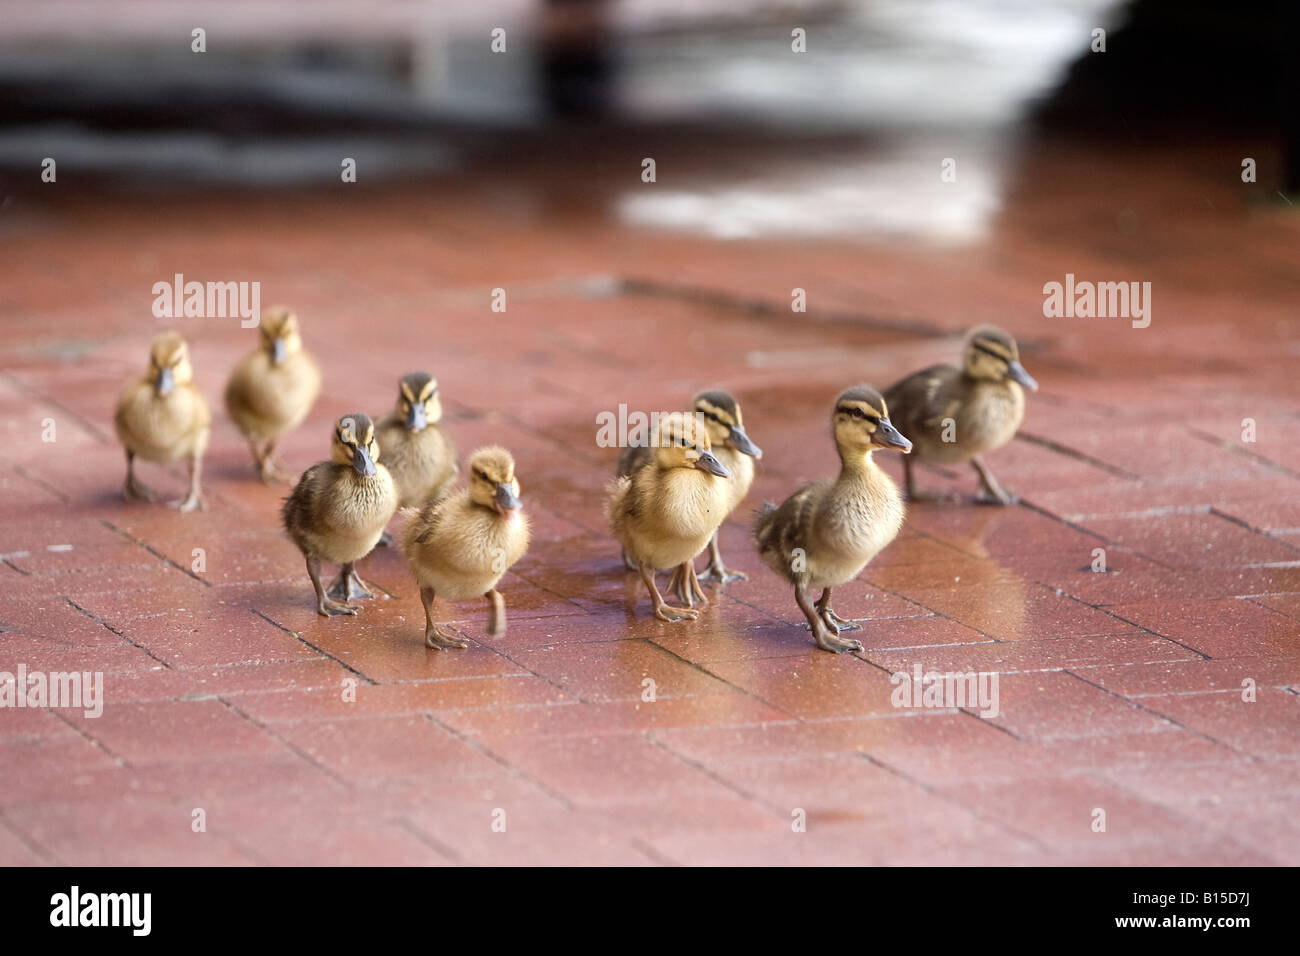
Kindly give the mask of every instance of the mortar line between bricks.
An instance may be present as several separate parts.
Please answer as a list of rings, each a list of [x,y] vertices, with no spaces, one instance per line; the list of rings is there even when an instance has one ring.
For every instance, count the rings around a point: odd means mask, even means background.
[[[695,670],[734,689],[737,693],[755,700],[777,712],[796,720],[799,718],[757,694],[752,692],[709,670],[704,664],[700,664],[683,657],[675,652],[658,644],[652,638],[642,638],[649,644],[659,649],[664,653]]]
[[[103,526],[125,538],[176,569],[207,587],[212,587],[211,583],[156,549],[142,540],[137,538],[115,525],[107,519],[100,519]]]
[[[50,407],[77,424],[102,444],[114,444],[113,440],[93,422],[70,410],[56,399],[50,398],[17,377],[14,373],[6,371],[1,374],[17,388],[31,398]]]
[[[1252,762],[1259,762],[1259,758],[1195,728],[1186,725],[1178,720],[1141,703],[1136,699],[1127,698],[1069,669],[1062,669],[1062,672],[1084,683],[1094,687],[1109,696],[1122,701],[1140,710],[1166,721],[1182,730],[1200,737]]]
[[[169,670],[174,669],[170,663],[154,654],[149,648],[133,639],[123,631],[117,629],[104,620],[78,604],[66,595],[60,595],[65,602],[74,609],[97,623],[126,642],[144,653],[150,658]]]
[[[348,779],[317,760],[304,750],[274,730],[266,723],[261,722],[221,695],[216,695],[215,699],[237,717],[249,723],[281,744],[301,759],[331,778],[348,790],[356,791],[356,786]]]
[[[1209,507],[1209,513],[1255,534],[1277,543],[1300,554],[1300,547],[1295,546],[1286,541],[1269,534],[1262,529],[1254,527],[1245,521],[1221,510],[1216,506]]]
[[[31,577],[31,572],[27,572],[16,566],[10,559],[7,558],[2,562],[13,570],[23,576]]]
[[[1261,603],[1257,596],[1253,597],[1240,598],[1267,611],[1280,616],[1284,618],[1288,621],[1293,621],[1300,620],[1292,615],[1265,604]]]
[[[396,821],[398,826],[410,833],[416,839],[430,848],[453,864],[464,865],[467,861],[451,847],[426,832],[406,816],[399,816]]]
[[[51,864],[58,866],[67,866],[65,862],[53,852],[48,850],[38,841],[30,837],[6,816],[4,810],[0,807],[0,825],[10,832],[25,846],[36,855]]]
[[[1046,448],[1053,452],[1087,464],[1112,475],[1126,480],[1141,481],[1142,476],[1104,461],[1045,437],[1022,431],[1015,436],[1015,440],[1023,440],[1030,444]]]
[[[475,750],[503,768],[512,776],[524,781],[560,804],[565,811],[573,812],[576,806],[563,794],[515,767],[508,761],[479,741],[449,725],[430,712],[423,712],[420,716],[450,735],[455,739]]]
[[[944,792],[916,778],[869,752],[856,752],[853,756],[859,757],[889,773],[917,787],[931,796],[957,807],[974,818],[1014,837],[1028,844],[1038,852],[1046,854],[1051,853],[1051,847],[1031,834],[1019,830],[977,809],[967,805],[954,796]]]
[[[110,758],[118,767],[127,768],[133,766],[127,760],[116,753],[110,748],[87,731],[72,721],[58,709],[51,709],[54,716],[63,722],[74,731]]]
[[[1204,660],[1212,660],[1211,656],[1179,640],[1160,633],[1134,621],[1129,620],[1118,613],[1110,609],[1110,606],[1097,606],[1081,600],[1074,595],[1062,590],[1062,594],[1088,607],[1106,614],[1114,619],[1131,625],[1138,628],[1141,632],[1170,642],[1198,656]],[[1095,635],[1098,636],[1124,636],[1120,635]]]
[[[1250,459],[1265,467],[1282,473],[1294,478],[1300,479],[1300,473],[1257,452],[1253,452],[1231,441],[1201,430],[1190,424],[1183,425],[1190,434],[1219,448]]]
[[[13,471],[22,478],[34,484],[52,494],[56,497],[64,504],[68,504],[71,500],[70,496],[64,493],[52,485],[40,478],[27,472],[27,470],[20,465],[13,465]]]
[[[741,786],[722,776],[701,761],[687,757],[670,746],[664,741],[653,736],[647,731],[639,734],[644,740],[683,764],[697,771],[745,800],[783,820],[787,818],[788,808],[779,808]]]
[[[566,688],[556,681],[542,674],[511,656],[505,650],[477,642],[477,646],[483,647],[496,654],[515,666],[520,668],[528,674],[541,680],[577,702],[582,703],[591,703],[574,691]]]
[[[620,277],[622,293],[628,297],[662,298],[694,305],[728,310],[763,319],[775,319],[788,316],[789,303],[779,305],[767,299],[742,297],[722,290],[700,285],[675,284],[656,279],[630,277]],[[941,338],[950,336],[950,331],[934,323],[921,319],[881,318],[865,313],[822,308],[816,311],[816,321],[830,325],[841,325],[923,338]]]
[[[651,846],[648,842],[637,836],[630,839],[628,844],[658,865],[680,868],[684,865]]]
[[[295,638],[306,646],[339,665],[349,672],[357,676],[370,685],[375,685],[379,683],[346,662],[322,648],[305,639],[301,634],[277,622],[256,608],[248,608],[252,613]]]

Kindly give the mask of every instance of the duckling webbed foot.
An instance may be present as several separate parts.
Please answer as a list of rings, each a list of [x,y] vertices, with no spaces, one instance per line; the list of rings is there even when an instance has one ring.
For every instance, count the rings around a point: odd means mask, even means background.
[[[863,650],[863,644],[855,639],[840,639],[820,614],[820,600],[817,608],[812,605],[804,588],[796,586],[795,593],[796,601],[807,619],[813,637],[818,646],[825,650],[835,653]]]
[[[333,600],[328,597],[320,581],[320,559],[309,555],[306,559],[307,568],[317,596],[317,610],[320,615],[329,617],[341,614],[354,615],[358,613],[358,609],[350,605]]]
[[[952,502],[961,500],[957,493],[918,489],[915,483],[913,471],[913,463],[909,457],[903,456],[904,472],[904,488],[907,500],[916,503],[933,503]]]
[[[434,649],[463,649],[469,647],[469,641],[449,629],[434,623],[432,612],[433,605],[436,595],[434,589],[430,587],[421,587],[420,594],[426,617],[425,643],[427,647]]]
[[[749,575],[740,571],[732,571],[726,568],[721,555],[716,531],[710,543],[710,560],[705,570],[697,576],[699,580],[717,580],[720,586],[739,580],[746,580]]]
[[[1003,489],[983,462],[978,455],[970,461],[980,478],[981,488],[976,497],[976,501],[981,503],[996,504],[1004,506],[1018,504],[1020,500],[1018,496]]]
[[[654,581],[654,570],[641,563],[639,570],[652,599],[655,615],[659,619],[671,622],[683,620],[696,620],[699,612],[691,608],[674,607],[667,604],[663,599]]]
[[[189,467],[190,485],[186,497],[169,503],[183,513],[191,512],[197,510],[204,510],[206,506],[200,491],[201,460],[196,457],[191,459]]]
[[[353,564],[346,564],[341,567],[339,574],[331,584],[326,592],[329,597],[347,601],[364,598],[371,598],[375,595],[367,588],[366,584],[359,576],[355,570]]]
[[[255,441],[250,440],[250,447],[262,481],[267,484],[284,483],[290,483],[292,478],[273,457],[273,451],[276,443],[274,439],[268,441],[264,449],[260,449]]]

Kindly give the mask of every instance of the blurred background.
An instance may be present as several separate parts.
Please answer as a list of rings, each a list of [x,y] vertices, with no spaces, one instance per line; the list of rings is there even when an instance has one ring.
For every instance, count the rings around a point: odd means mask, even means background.
[[[1212,0],[549,0],[319,0],[314,3],[8,0],[0,4],[0,166],[11,189],[30,179],[32,164],[49,155],[78,176],[143,189],[221,184],[270,187],[338,182],[341,155],[355,158],[365,180],[457,175],[484,161],[585,164],[585,185],[603,193],[602,164],[627,147],[639,155],[667,150],[677,164],[662,189],[638,190],[636,180],[601,195],[605,211],[629,223],[737,239],[772,234],[907,235],[947,242],[978,240],[1004,203],[1029,136],[1046,130],[1128,150],[1180,141],[1200,148],[1226,135],[1271,159],[1262,173],[1270,202],[1298,189],[1295,5],[1278,0],[1244,0],[1228,9]],[[960,159],[959,189],[941,182],[934,169],[945,156]]]

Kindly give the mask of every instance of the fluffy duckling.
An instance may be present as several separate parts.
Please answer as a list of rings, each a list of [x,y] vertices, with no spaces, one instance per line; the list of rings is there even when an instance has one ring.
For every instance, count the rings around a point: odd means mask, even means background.
[[[203,507],[200,488],[201,460],[209,439],[211,416],[206,402],[194,382],[186,341],[177,332],[168,331],[157,336],[151,344],[148,372],[124,390],[118,402],[114,422],[116,432],[125,449],[127,470],[123,494],[127,500],[153,500],[156,496],[134,476],[134,460],[136,456],[155,462],[168,463],[184,458],[188,461],[190,482],[187,496],[171,503],[184,513]]]
[[[1019,362],[1017,342],[1006,331],[990,326],[980,326],[967,333],[962,368],[949,365],[934,366],[909,375],[886,390],[885,399],[896,412],[898,429],[913,443],[918,460],[939,464],[971,463],[981,481],[981,500],[1008,505],[1016,502],[1016,497],[1003,490],[982,460],[980,454],[1000,447],[1014,438],[1026,412],[1023,387],[1037,391],[1038,385]],[[915,490],[911,458],[904,458],[905,485],[909,500],[935,499],[936,495]]]
[[[864,385],[848,389],[838,397],[832,415],[832,431],[841,463],[839,475],[803,487],[778,507],[768,502],[760,511],[753,536],[764,562],[794,586],[796,602],[806,617],[817,645],[835,653],[862,649],[861,642],[838,637],[839,632],[859,627],[835,614],[830,603],[832,589],[855,578],[872,558],[894,539],[903,524],[905,509],[895,484],[872,459],[872,451],[881,448],[910,452],[911,444],[890,422],[886,402],[874,388]],[[823,591],[815,606],[810,602],[809,591]]]
[[[248,442],[256,465],[264,482],[287,481],[288,476],[273,457],[274,448],[281,437],[301,423],[310,410],[320,391],[321,377],[317,363],[303,348],[296,314],[283,306],[263,311],[260,322],[261,346],[234,367],[227,385],[224,401],[229,415]]]
[[[733,396],[722,390],[710,390],[696,395],[692,402],[693,412],[702,417],[711,442],[712,453],[730,473],[728,515],[732,514],[749,492],[755,473],[754,461],[762,457],[762,451],[749,437],[744,429],[740,406]],[[727,570],[721,554],[716,531],[709,544],[710,558],[708,566],[697,578],[701,580],[717,579],[722,584],[747,578],[745,572]],[[628,476],[653,460],[653,450],[647,445],[636,445],[625,448],[618,460],[617,476]],[[626,551],[623,559],[630,570],[637,570],[637,566]],[[686,602],[688,596],[678,589],[678,597]]]
[[[529,524],[523,512],[513,458],[507,450],[496,446],[479,449],[469,458],[469,487],[446,497],[428,502],[421,510],[405,512],[411,517],[401,535],[402,548],[419,587],[426,618],[425,640],[428,647],[447,649],[468,647],[468,641],[433,621],[433,603],[437,595],[454,602],[484,595],[490,605],[489,636],[500,637],[506,633],[505,601],[496,587],[504,573],[522,557],[529,544]]]
[[[372,420],[363,413],[354,413],[340,418],[333,433],[331,460],[316,464],[306,471],[285,501],[282,512],[284,527],[303,554],[317,597],[317,608],[320,615],[356,614],[358,609],[346,602],[353,598],[372,596],[353,566],[374,548],[397,507],[397,491],[387,468],[378,462],[380,453]],[[326,592],[319,578],[321,560],[342,564],[340,574]]]
[[[708,432],[691,414],[673,413],[661,418],[655,437],[652,462],[630,474],[618,478],[610,485],[606,511],[614,534],[637,567],[649,591],[657,618],[668,621],[697,618],[690,596],[706,603],[693,566],[693,558],[704,549],[726,516],[730,498],[728,469],[714,456]],[[663,599],[654,581],[655,571],[676,568],[675,583],[680,583],[688,607],[670,607]]]
[[[455,482],[458,473],[457,452],[451,440],[438,426],[442,414],[437,380],[425,372],[413,372],[400,379],[396,409],[378,419],[376,433],[382,456],[398,490],[400,507],[418,507],[443,496]]]

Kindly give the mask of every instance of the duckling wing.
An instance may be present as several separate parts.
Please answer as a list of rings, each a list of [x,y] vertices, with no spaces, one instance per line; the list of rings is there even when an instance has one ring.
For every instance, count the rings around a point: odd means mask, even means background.
[[[616,467],[616,474],[621,477],[630,476],[652,461],[652,449],[647,445],[633,445],[627,447],[620,453]]]
[[[333,477],[334,464],[330,462],[321,462],[308,468],[291,492],[284,500],[282,511],[283,524],[290,537],[302,547],[306,537],[317,523],[321,510],[321,500]]]
[[[795,549],[801,549],[806,553],[813,544],[815,518],[819,504],[829,485],[829,480],[823,480],[805,486],[790,496],[779,507],[768,503],[761,510],[755,523],[753,535],[756,546],[769,565],[780,573],[788,575],[790,571],[790,559]]]
[[[959,368],[949,365],[936,365],[911,374],[889,387],[884,394],[891,421],[907,438],[938,427],[944,418],[954,416],[960,406],[958,386],[962,373]]]

